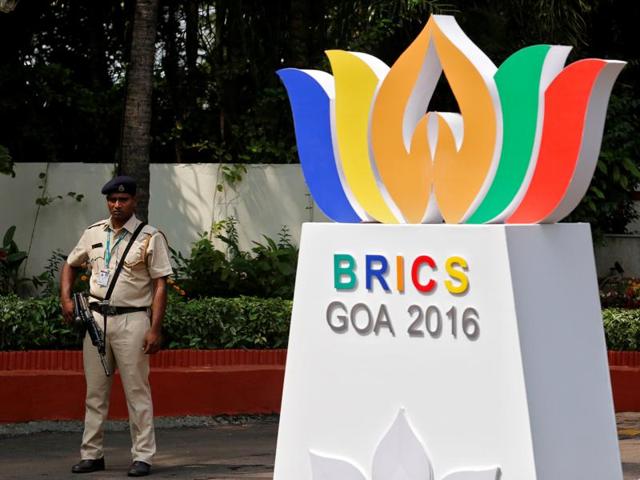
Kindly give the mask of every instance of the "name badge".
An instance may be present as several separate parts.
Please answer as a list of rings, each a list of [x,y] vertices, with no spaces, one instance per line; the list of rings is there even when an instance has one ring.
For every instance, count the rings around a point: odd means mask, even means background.
[[[99,272],[98,276],[97,281],[98,286],[105,287],[107,286],[109,278],[109,274],[110,274],[109,270],[104,269]]]

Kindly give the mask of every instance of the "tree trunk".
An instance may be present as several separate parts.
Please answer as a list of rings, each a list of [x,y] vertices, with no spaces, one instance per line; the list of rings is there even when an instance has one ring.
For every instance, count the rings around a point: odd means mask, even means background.
[[[153,70],[155,55],[155,46],[158,0],[136,0],[130,55],[130,60],[127,71],[127,84],[121,145],[122,153],[120,168],[120,173],[134,177],[138,185],[138,202],[137,215],[146,222],[148,218],[149,190],[149,164],[151,137],[150,133],[152,98]]]

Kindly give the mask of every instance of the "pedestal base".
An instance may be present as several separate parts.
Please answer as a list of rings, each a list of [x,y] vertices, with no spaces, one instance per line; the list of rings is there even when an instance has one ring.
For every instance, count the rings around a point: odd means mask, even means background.
[[[274,480],[338,479],[471,480],[620,480],[622,476],[589,225],[573,224],[510,226],[385,225],[305,224],[303,229],[289,345]]]

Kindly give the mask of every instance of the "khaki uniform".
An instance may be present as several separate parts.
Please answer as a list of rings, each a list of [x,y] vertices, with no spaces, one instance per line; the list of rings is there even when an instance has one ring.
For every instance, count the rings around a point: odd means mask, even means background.
[[[156,449],[153,421],[153,408],[149,383],[149,356],[143,353],[144,337],[150,326],[150,310],[107,317],[106,354],[109,366],[119,370],[127,402],[132,443],[132,460],[151,464]],[[167,244],[162,234],[155,228],[147,225],[142,229],[128,253],[110,299],[110,305],[120,307],[150,307],[152,303],[152,280],[170,275],[172,271]],[[90,301],[97,301],[105,296],[108,287],[99,284],[100,271],[109,270],[109,283],[134,230],[141,222],[133,215],[118,233],[114,232],[110,219],[95,223],[85,230],[77,245],[69,255],[67,261],[73,268],[88,263],[91,271],[90,284]],[[87,385],[85,425],[81,448],[81,459],[86,460],[103,458],[103,425],[108,413],[112,376],[107,377],[102,368],[98,354],[87,334],[83,346],[83,360]],[[105,265],[105,253],[108,235],[110,239],[111,256],[109,265]],[[99,327],[103,329],[103,316],[94,312],[94,317]]]

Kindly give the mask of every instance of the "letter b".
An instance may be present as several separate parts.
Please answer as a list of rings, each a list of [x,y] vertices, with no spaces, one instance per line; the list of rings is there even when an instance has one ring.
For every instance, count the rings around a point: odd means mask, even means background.
[[[354,289],[357,285],[357,278],[355,273],[356,263],[352,255],[345,254],[334,254],[334,288],[337,290],[345,290]]]

